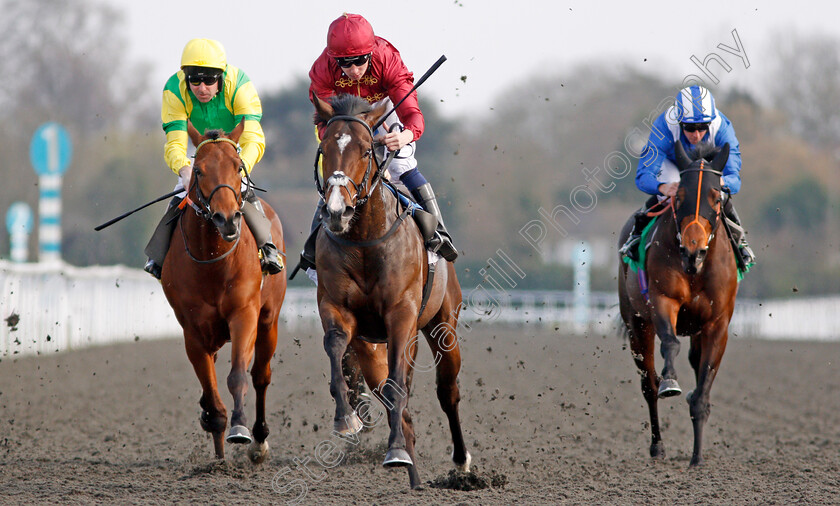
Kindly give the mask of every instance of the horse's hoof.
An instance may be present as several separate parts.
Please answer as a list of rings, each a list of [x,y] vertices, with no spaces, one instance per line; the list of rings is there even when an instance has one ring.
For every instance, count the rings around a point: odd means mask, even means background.
[[[665,459],[665,449],[664,444],[661,440],[659,442],[651,444],[650,449],[650,455],[652,459],[656,460]]]
[[[682,391],[675,379],[663,379],[660,383],[658,391],[658,397],[663,398],[675,396],[680,395]]]
[[[261,444],[255,441],[249,446],[248,453],[249,459],[255,464],[261,463],[265,461],[269,453],[269,444],[264,440]]]
[[[466,454],[466,458],[464,463],[460,464],[454,461],[454,450],[452,456],[452,457],[455,464],[456,470],[467,474],[470,470],[471,460],[471,455],[467,450]]]
[[[387,468],[411,466],[413,462],[406,450],[401,448],[396,448],[392,449],[389,449],[382,465]]]
[[[240,425],[232,426],[226,438],[226,442],[230,443],[241,444],[247,444],[252,443],[253,439],[248,428]]]
[[[349,415],[346,416],[342,419],[334,420],[334,430],[341,435],[352,435],[358,433],[364,426],[360,418],[354,411]]]

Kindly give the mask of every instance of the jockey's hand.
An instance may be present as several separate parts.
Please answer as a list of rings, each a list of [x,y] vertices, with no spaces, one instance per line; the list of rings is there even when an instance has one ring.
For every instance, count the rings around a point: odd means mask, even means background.
[[[414,140],[414,135],[412,131],[408,130],[404,130],[402,131],[398,131],[390,132],[384,135],[378,136],[378,141],[390,151],[395,151],[400,149]]]
[[[189,190],[190,186],[191,179],[192,173],[192,165],[185,165],[179,169],[178,173],[179,177],[179,182],[185,190]]]
[[[679,187],[679,183],[675,182],[670,183],[664,183],[659,185],[658,189],[660,193],[664,195],[669,197],[673,197],[676,195],[678,187]]]

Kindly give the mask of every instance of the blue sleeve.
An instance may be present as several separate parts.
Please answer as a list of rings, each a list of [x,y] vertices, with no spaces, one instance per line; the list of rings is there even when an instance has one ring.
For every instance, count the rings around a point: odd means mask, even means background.
[[[635,180],[639,190],[651,195],[660,195],[658,176],[665,158],[673,158],[673,140],[663,113],[654,121],[649,138],[640,158]]]
[[[741,157],[739,143],[732,125],[730,121],[721,113],[719,113],[722,119],[722,124],[715,137],[715,146],[722,146],[726,143],[729,143],[730,147],[729,157],[726,164],[723,169],[724,185],[730,189],[729,194],[736,194],[740,190],[741,184],[740,170],[741,168]]]

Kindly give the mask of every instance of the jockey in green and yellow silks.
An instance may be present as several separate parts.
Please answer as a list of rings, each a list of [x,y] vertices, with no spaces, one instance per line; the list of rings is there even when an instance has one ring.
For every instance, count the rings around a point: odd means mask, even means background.
[[[172,219],[178,212],[177,205],[189,190],[193,164],[187,153],[187,125],[188,119],[199,132],[215,129],[230,132],[244,119],[244,130],[239,140],[240,154],[244,170],[249,174],[262,157],[265,147],[265,138],[261,126],[262,106],[254,85],[243,71],[227,63],[225,50],[219,42],[211,39],[192,39],[184,48],[181,60],[181,69],[168,79],[163,90],[161,118],[166,137],[164,156],[165,164],[180,177],[175,188],[185,190],[175,198],[154,233],[145,251],[150,258],[144,269],[159,279],[163,263],[176,220]],[[277,274],[283,267],[271,238],[269,222],[257,197],[251,191],[244,194],[243,215],[260,248],[262,268],[266,273]]]

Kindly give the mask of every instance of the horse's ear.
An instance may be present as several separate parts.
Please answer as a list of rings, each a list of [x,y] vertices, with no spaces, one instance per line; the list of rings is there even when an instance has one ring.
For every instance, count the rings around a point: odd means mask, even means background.
[[[674,149],[675,149],[676,164],[679,170],[681,171],[685,169],[691,165],[692,161],[685,151],[680,140],[679,139],[675,141]]]
[[[245,117],[243,117],[237,126],[232,130],[228,136],[231,140],[237,143],[239,140],[244,130]]]
[[[194,146],[198,146],[202,140],[202,136],[193,125],[189,119],[187,121],[187,131],[188,135],[192,142]]]
[[[730,151],[730,143],[725,143],[717,154],[714,158],[711,163],[713,169],[717,171],[721,172],[727,163]]]
[[[334,110],[330,104],[320,99],[315,93],[311,93],[310,97],[316,109],[316,114],[322,121],[326,122],[334,116]]]
[[[363,115],[362,119],[372,127],[380,118],[384,115],[387,108],[390,104],[386,102],[377,107],[371,111]]]

